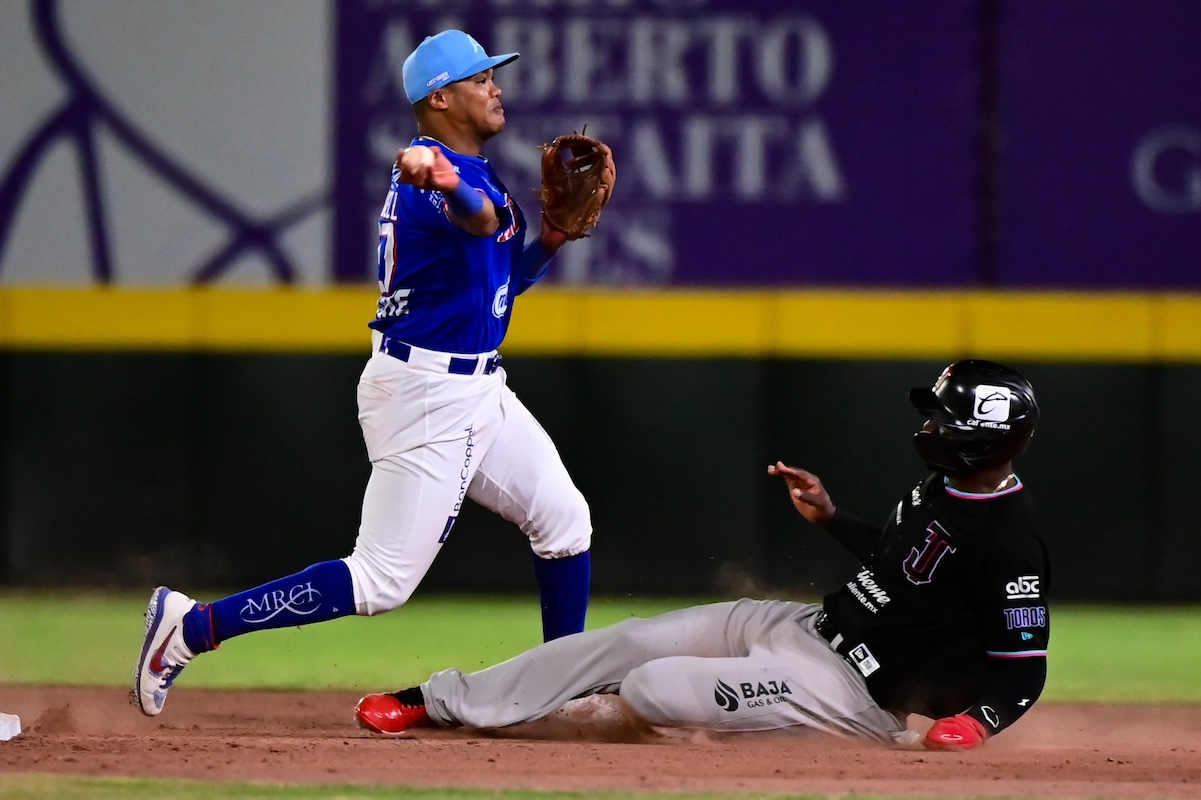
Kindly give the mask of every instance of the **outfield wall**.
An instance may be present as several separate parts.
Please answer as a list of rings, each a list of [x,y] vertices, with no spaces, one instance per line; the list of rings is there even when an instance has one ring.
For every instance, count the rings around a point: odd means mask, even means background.
[[[596,590],[636,594],[829,588],[854,565],[849,557],[798,518],[764,465],[778,457],[821,473],[839,503],[869,519],[883,521],[896,500],[923,475],[908,440],[921,419],[906,406],[905,389],[931,382],[949,359],[966,354],[1004,359],[1029,375],[1043,404],[1044,422],[1019,470],[1035,495],[1054,560],[1053,581],[1059,597],[1103,601],[1201,600],[1193,569],[1201,560],[1201,540],[1193,532],[1201,511],[1201,425],[1193,411],[1201,391],[1201,298],[1181,295],[836,294],[788,293],[615,294],[538,292],[521,299],[506,362],[510,384],[541,420],[594,509]],[[248,585],[350,551],[368,468],[356,419],[354,387],[366,355],[363,320],[374,293],[362,288],[334,293],[227,292],[0,291],[0,576],[7,585],[53,585],[67,581],[143,588],[165,580],[187,587]],[[428,590],[507,591],[533,588],[522,536],[505,522],[473,508],[465,512],[425,584]]]
[[[1201,361],[1201,97],[1190,78],[1201,71],[1201,3],[1032,3],[1015,0],[927,0],[920,16],[906,6],[815,0],[409,0],[222,3],[11,1],[0,4],[0,48],[17,80],[0,86],[0,583],[246,584],[350,549],[367,470],[353,403],[375,301],[377,219],[397,149],[415,134],[399,67],[426,34],[465,25],[489,51],[523,54],[499,72],[508,124],[486,153],[535,228],[541,142],[582,126],[612,145],[622,177],[600,227],[559,254],[547,280],[521,300],[504,349],[512,384],[549,428],[595,509],[598,589],[637,592],[736,590],[742,578],[809,589],[842,575],[845,557],[798,522],[762,468],[778,456],[821,469],[840,501],[878,520],[921,472],[906,443],[918,420],[904,405],[905,387],[929,383],[946,362],[969,354],[1013,362],[1036,378],[1047,420],[1022,468],[1042,506],[1064,596],[1098,599],[1196,599],[1199,427],[1194,415]],[[497,519],[468,511],[428,583],[444,589],[517,589],[531,584],[522,543]]]

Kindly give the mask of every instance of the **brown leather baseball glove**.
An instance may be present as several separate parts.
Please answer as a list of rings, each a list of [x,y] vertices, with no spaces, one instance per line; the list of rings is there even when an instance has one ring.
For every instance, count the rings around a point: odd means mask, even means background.
[[[570,240],[582,238],[598,224],[601,212],[610,199],[616,178],[615,163],[610,148],[599,140],[582,134],[566,134],[543,146],[541,199],[544,219],[549,227],[564,234]]]

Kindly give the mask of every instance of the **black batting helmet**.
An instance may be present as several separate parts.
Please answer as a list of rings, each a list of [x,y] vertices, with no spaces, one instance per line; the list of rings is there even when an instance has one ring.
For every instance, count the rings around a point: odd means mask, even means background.
[[[909,394],[911,404],[933,424],[915,434],[914,446],[920,456],[932,470],[949,475],[962,475],[1002,464],[1023,452],[1038,422],[1039,410],[1031,384],[1019,373],[998,363],[970,359],[956,362],[947,367],[932,388],[913,388]]]

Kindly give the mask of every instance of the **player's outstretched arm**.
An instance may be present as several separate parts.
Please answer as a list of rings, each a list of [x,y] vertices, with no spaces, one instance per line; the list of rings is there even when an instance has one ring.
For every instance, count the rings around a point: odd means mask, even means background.
[[[786,465],[778,460],[776,464],[767,466],[769,475],[783,477],[789,492],[789,496],[798,512],[809,522],[824,528],[829,524],[836,510],[832,500],[817,476],[802,469]]]
[[[522,294],[545,276],[550,262],[558,251],[568,240],[566,235],[549,226],[543,217],[540,236],[524,246],[519,265],[512,288],[517,295]]]
[[[881,535],[881,530],[860,520],[837,508],[817,476],[802,469],[789,466],[777,461],[775,465],[769,465],[768,474],[784,478],[794,507],[805,519],[827,531],[856,556],[866,562],[870,560]]]

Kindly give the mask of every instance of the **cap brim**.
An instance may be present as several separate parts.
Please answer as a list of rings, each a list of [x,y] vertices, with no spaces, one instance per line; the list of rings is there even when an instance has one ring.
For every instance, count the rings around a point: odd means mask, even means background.
[[[519,53],[509,53],[501,55],[490,57],[479,62],[466,69],[460,74],[453,78],[451,82],[455,82],[469,78],[474,75],[481,73],[489,69],[494,69],[509,63],[515,60],[519,57]]]

